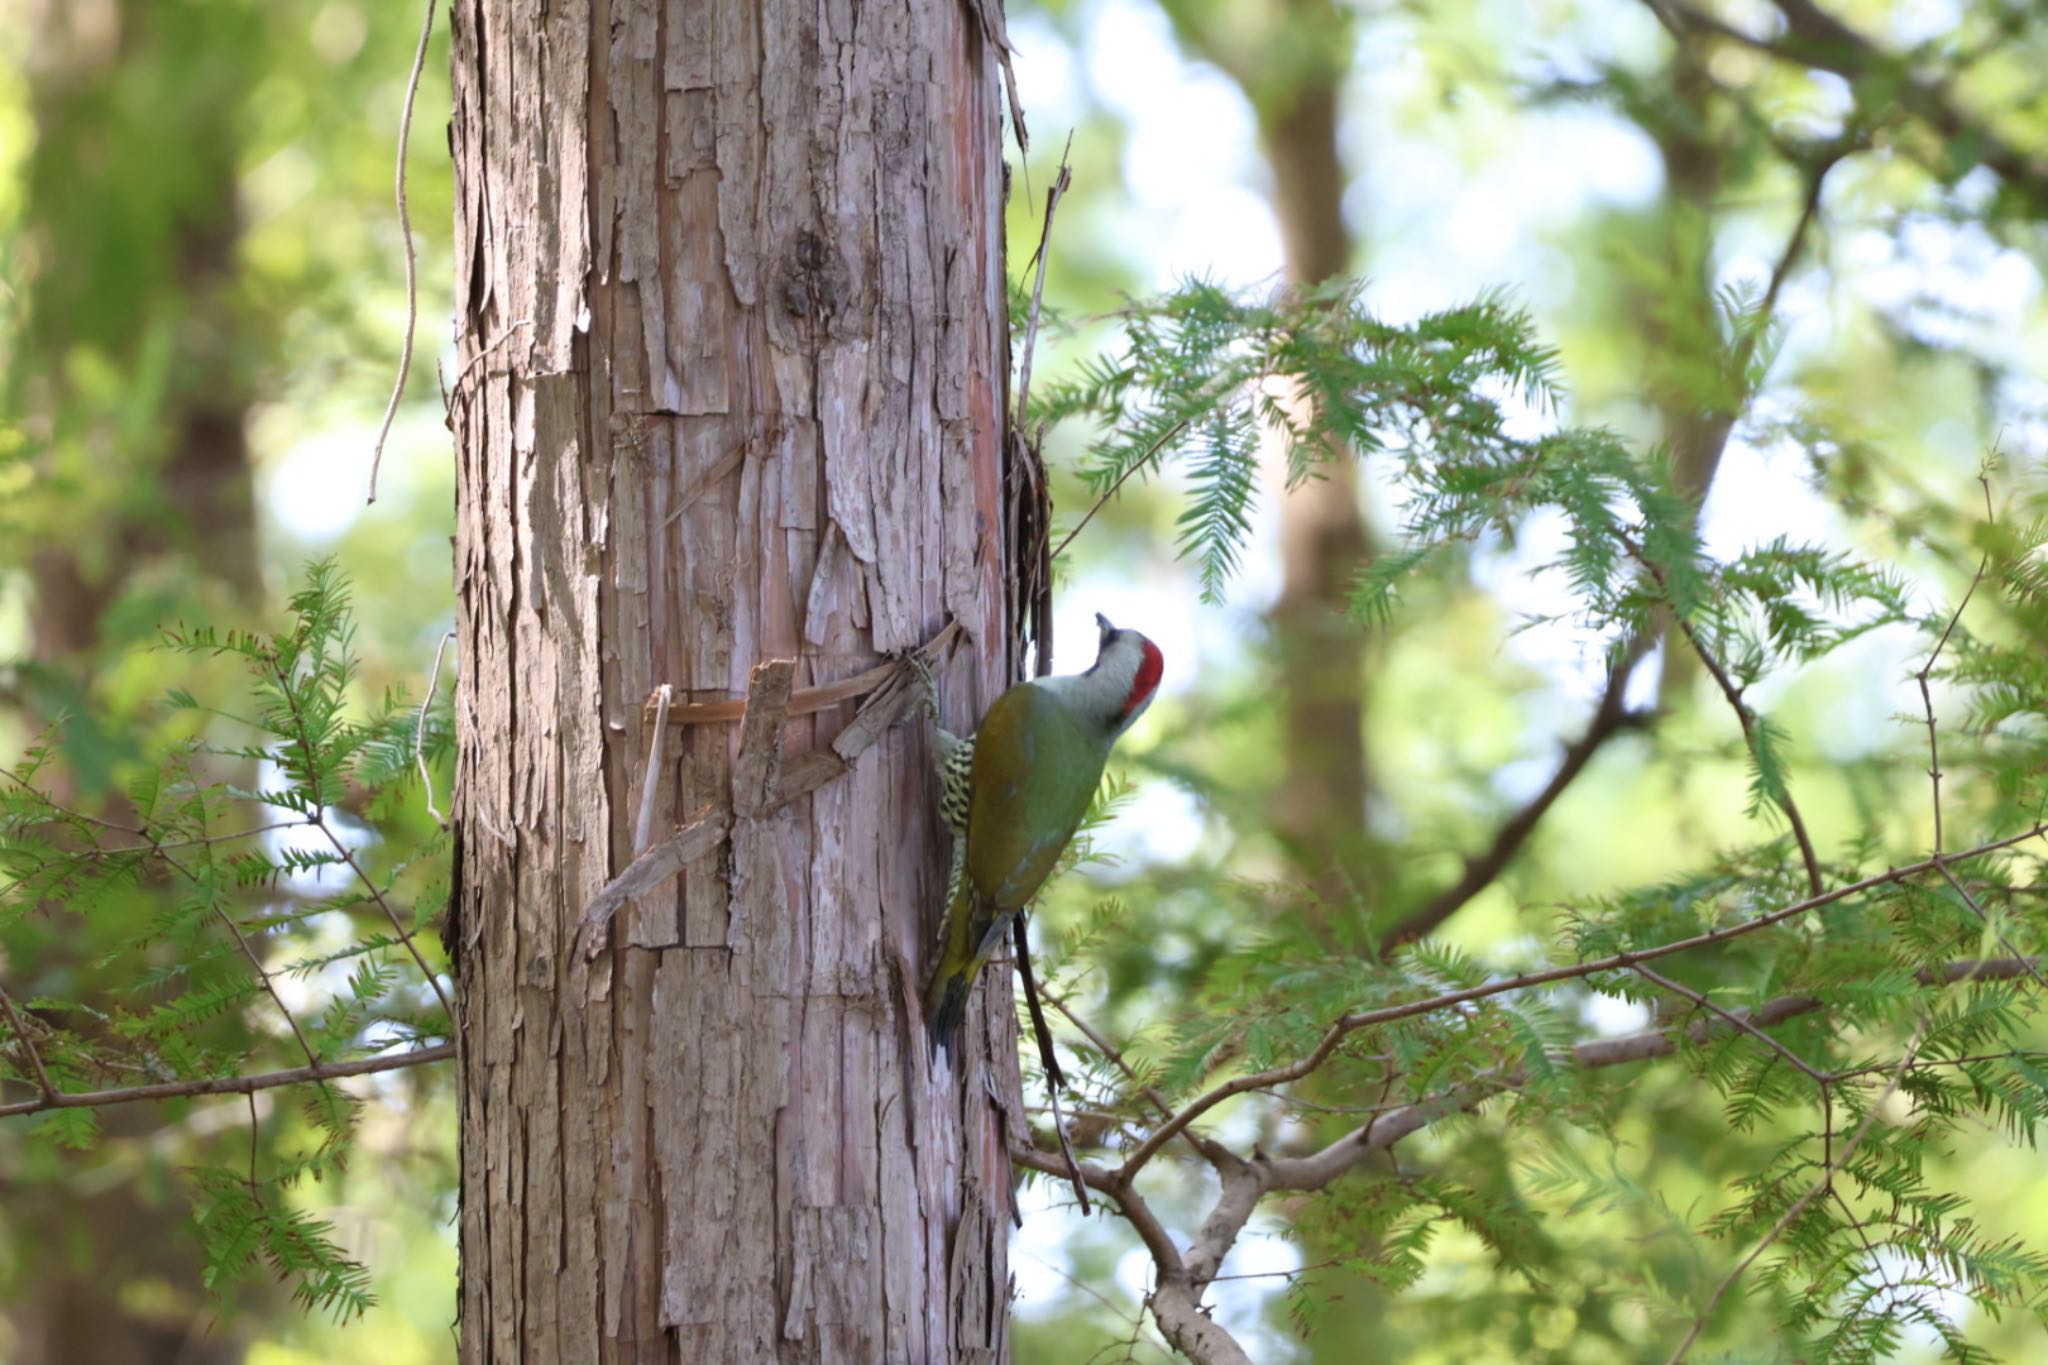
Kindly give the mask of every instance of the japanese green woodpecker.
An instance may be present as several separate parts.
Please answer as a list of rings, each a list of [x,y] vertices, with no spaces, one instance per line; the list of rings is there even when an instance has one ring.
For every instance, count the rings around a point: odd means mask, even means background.
[[[963,740],[939,729],[942,814],[953,835],[952,868],[925,1010],[934,1046],[951,1050],[959,1035],[968,997],[983,965],[1056,865],[1095,795],[1111,747],[1148,707],[1162,675],[1162,654],[1152,642],[1134,630],[1119,630],[1098,613],[1098,659],[1084,674],[1037,678],[1012,686],[993,703],[973,737]]]

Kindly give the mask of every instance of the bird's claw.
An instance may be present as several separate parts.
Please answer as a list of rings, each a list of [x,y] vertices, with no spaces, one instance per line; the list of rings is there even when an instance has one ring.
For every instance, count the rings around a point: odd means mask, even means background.
[[[923,708],[935,724],[940,720],[938,689],[935,677],[930,667],[918,653],[910,652],[903,656],[904,660],[917,672],[924,685]]]

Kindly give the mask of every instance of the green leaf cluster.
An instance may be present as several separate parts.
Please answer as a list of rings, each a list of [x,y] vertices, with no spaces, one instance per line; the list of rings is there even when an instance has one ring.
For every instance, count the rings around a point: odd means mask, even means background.
[[[445,836],[393,848],[381,831],[398,806],[419,801],[420,763],[445,764],[451,741],[446,709],[422,711],[395,693],[369,702],[357,686],[348,582],[331,562],[317,562],[292,600],[289,627],[273,634],[179,625],[162,632],[167,654],[229,659],[245,669],[249,704],[238,711],[205,707],[186,689],[169,694],[165,711],[192,715],[197,728],[126,786],[118,816],[73,809],[51,794],[65,785],[56,736],[46,737],[0,778],[0,931],[20,968],[34,964],[38,943],[65,937],[64,922],[91,926],[98,938],[94,1000],[52,991],[17,1004],[21,1025],[0,1039],[0,1073],[9,1099],[39,1094],[43,1075],[61,1093],[202,1082],[260,1072],[325,1067],[451,1037],[442,999],[440,947],[419,930],[445,891]],[[219,1141],[223,1154],[240,1143],[248,1163],[236,1170],[201,1148],[187,1173],[210,1289],[223,1292],[260,1262],[291,1283],[298,1301],[348,1319],[372,1302],[367,1273],[285,1194],[292,1184],[344,1168],[358,1102],[342,1080],[310,1080],[290,1091],[304,1098],[297,1110],[251,1103],[248,1138]],[[92,1148],[100,1138],[93,1108],[54,1108],[34,1118],[37,1132],[63,1147]]]

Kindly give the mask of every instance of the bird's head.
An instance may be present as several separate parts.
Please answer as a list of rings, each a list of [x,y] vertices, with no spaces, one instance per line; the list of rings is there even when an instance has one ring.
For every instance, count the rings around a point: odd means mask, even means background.
[[[1157,646],[1138,631],[1116,628],[1105,616],[1097,612],[1096,619],[1100,632],[1097,660],[1083,677],[1089,684],[1089,699],[1113,735],[1120,733],[1134,723],[1152,701],[1163,673],[1163,657]]]

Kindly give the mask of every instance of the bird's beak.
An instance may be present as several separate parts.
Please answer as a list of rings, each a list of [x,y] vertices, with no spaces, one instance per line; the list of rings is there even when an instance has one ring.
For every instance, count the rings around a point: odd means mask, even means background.
[[[1104,614],[1099,612],[1095,614],[1095,619],[1101,632],[1105,637],[1113,633],[1116,629]]]

